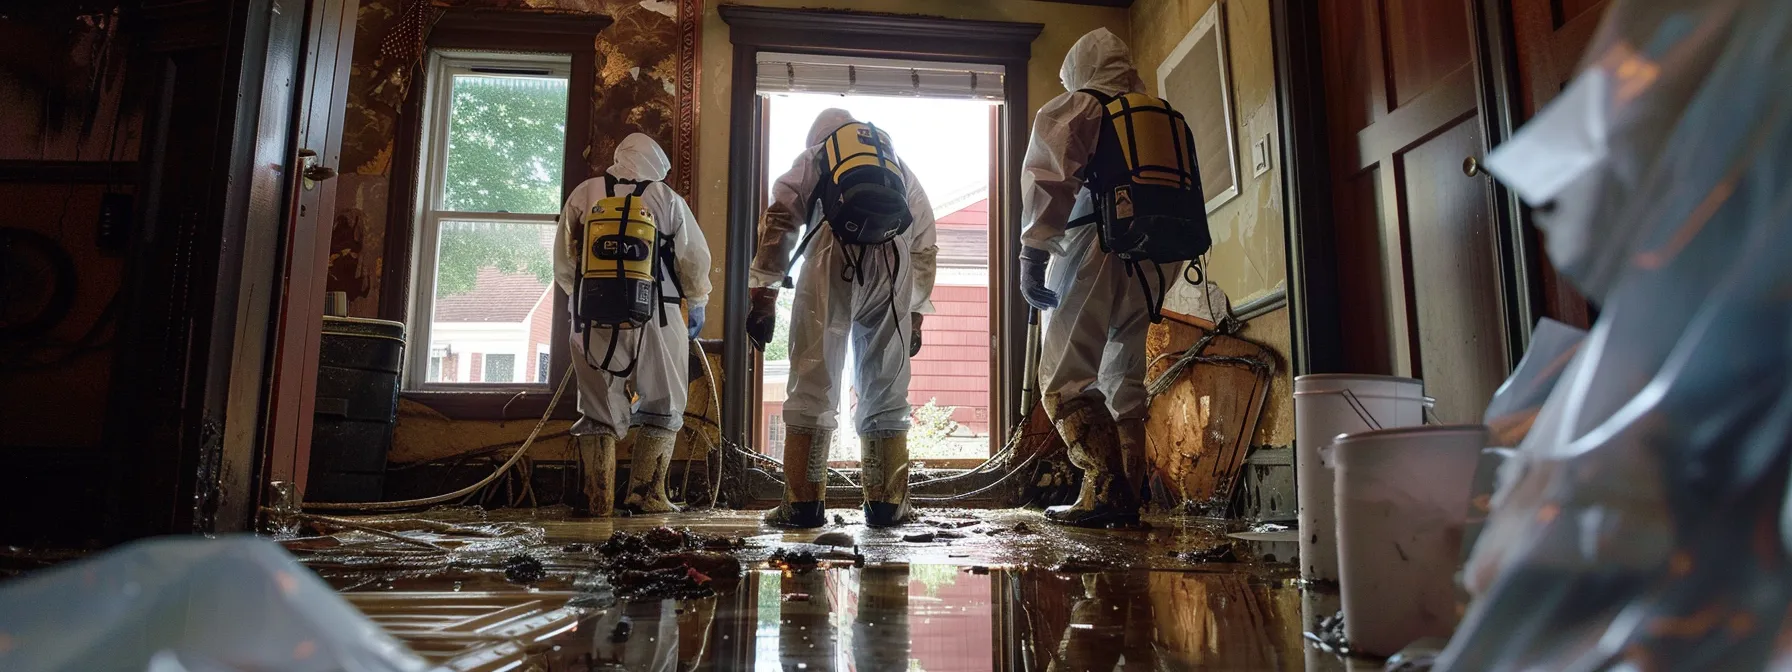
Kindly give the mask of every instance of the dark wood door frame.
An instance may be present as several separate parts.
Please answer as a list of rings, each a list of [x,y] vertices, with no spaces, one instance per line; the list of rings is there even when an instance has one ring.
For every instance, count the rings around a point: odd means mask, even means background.
[[[1342,297],[1335,282],[1339,267],[1331,183],[1324,73],[1317,4],[1304,0],[1271,0],[1272,28],[1282,126],[1287,140],[1283,143],[1284,195],[1287,205],[1287,231],[1294,374],[1344,372]],[[1517,363],[1525,350],[1543,298],[1537,277],[1540,252],[1528,230],[1528,214],[1510,191],[1495,181],[1487,180],[1498,245],[1509,362]],[[1511,136],[1520,118],[1510,24],[1510,0],[1460,0],[1469,6],[1477,80],[1476,92],[1486,149],[1494,148]]]
[[[759,201],[767,179],[756,148],[761,114],[757,105],[756,64],[759,51],[860,56],[914,60],[984,63],[1005,66],[1005,117],[998,143],[1006,163],[998,198],[992,199],[992,219],[1001,223],[1000,235],[992,235],[993,270],[1003,282],[991,287],[992,315],[998,316],[995,343],[1025,343],[1026,307],[1017,294],[1015,259],[1019,248],[1019,172],[1029,131],[1027,73],[1032,41],[1042,32],[1043,24],[953,19],[825,10],[799,10],[723,5],[717,9],[729,27],[733,51],[730,134],[725,303],[725,334],[744,334],[748,292],[746,278],[755,248]],[[753,381],[758,381],[749,344],[743,338],[728,338],[724,344],[723,438],[742,446],[753,446],[753,420],[749,412]],[[997,364],[999,391],[991,418],[1015,418],[1024,361],[1023,347],[1007,347]]]
[[[609,16],[451,8],[436,22],[426,38],[429,48],[567,54],[571,59],[568,87],[567,131],[564,145],[562,202],[592,173],[585,153],[591,142],[593,95],[597,85],[595,36],[614,22]],[[418,161],[423,123],[426,83],[421,69],[428,60],[420,58],[397,122],[381,285],[380,318],[409,324],[420,173]],[[404,398],[419,401],[451,418],[462,420],[501,420],[536,417],[545,413],[559,375],[571,365],[569,320],[554,319],[552,328],[549,385],[519,385],[499,390],[403,391]],[[566,315],[567,296],[553,286],[554,316]],[[561,419],[577,418],[576,403],[561,403],[554,414]]]

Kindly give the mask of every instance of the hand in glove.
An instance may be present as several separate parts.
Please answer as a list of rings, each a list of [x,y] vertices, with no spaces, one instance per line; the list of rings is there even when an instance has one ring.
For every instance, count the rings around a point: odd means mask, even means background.
[[[751,308],[746,320],[746,328],[747,334],[755,347],[762,351],[773,337],[776,324],[778,290],[769,288],[753,288],[751,292]]]
[[[1061,299],[1057,293],[1046,287],[1045,275],[1050,253],[1044,250],[1024,246],[1020,256],[1020,281],[1023,297],[1034,308],[1042,311],[1057,308]]]
[[[909,351],[909,355],[911,358],[917,355],[923,346],[922,333],[923,315],[920,313],[911,313],[911,341]]]
[[[687,309],[687,322],[689,334],[689,338],[696,339],[705,323],[705,306],[692,306]]]

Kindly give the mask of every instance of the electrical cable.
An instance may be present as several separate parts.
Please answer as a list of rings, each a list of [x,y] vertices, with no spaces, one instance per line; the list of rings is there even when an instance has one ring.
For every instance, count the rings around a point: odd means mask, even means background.
[[[574,366],[569,364],[544,413],[529,435],[509,459],[489,475],[474,484],[450,493],[426,498],[388,502],[330,503],[304,503],[301,508],[319,510],[388,510],[421,507],[437,504],[476,493],[492,483],[507,472],[521,460],[551,418],[572,377]]]

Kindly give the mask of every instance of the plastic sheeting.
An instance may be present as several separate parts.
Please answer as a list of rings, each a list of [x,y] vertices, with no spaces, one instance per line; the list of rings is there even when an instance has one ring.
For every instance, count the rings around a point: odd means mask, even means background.
[[[216,672],[250,670],[377,672],[408,672],[428,669],[428,664],[374,624],[274,542],[245,536],[219,539],[173,538],[143,541],[0,585],[0,669],[15,671],[72,671]]]
[[[1481,588],[1439,665],[1450,670],[1786,669],[1786,618],[1792,595],[1784,511],[1792,462],[1792,178],[1792,5],[1783,0],[1614,0],[1587,56],[1586,70],[1555,103],[1491,158],[1488,167],[1539,211],[1552,261],[1602,307],[1599,319],[1561,375],[1512,459],[1515,479],[1501,487],[1467,569],[1470,585]]]

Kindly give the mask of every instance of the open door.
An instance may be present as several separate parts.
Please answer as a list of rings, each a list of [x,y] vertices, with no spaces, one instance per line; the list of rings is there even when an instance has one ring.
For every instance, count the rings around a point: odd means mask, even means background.
[[[286,218],[285,253],[269,383],[269,404],[265,429],[264,483],[291,482],[295,495],[303,492],[309,457],[331,229],[330,218],[335,211],[336,181],[351,59],[360,0],[312,0],[308,3],[307,28],[297,90],[296,139],[290,160],[293,198]]]

